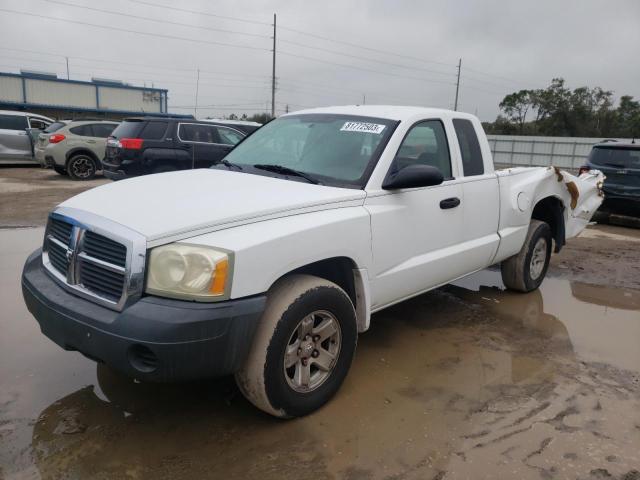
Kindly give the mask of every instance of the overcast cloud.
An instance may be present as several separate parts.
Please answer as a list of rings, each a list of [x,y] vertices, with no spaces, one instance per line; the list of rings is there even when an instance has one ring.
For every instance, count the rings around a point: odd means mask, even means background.
[[[553,77],[564,77],[571,88],[584,85],[613,90],[616,98],[626,93],[640,98],[640,1],[564,1],[560,0],[506,1],[331,0],[322,2],[273,0],[208,1],[120,0],[94,2],[78,0],[0,1],[0,71],[18,71],[20,67],[54,72],[66,76],[65,56],[69,56],[71,78],[106,77],[169,89],[169,109],[178,112],[192,112],[195,101],[196,68],[200,69],[198,116],[265,111],[270,102],[272,14],[278,14],[277,77],[277,110],[336,104],[365,103],[408,104],[452,108],[454,102],[456,63],[462,57],[462,77],[458,109],[477,114],[484,120],[494,120],[502,96],[517,89],[545,87]],[[120,29],[259,48],[254,50],[143,35],[115,30]],[[152,4],[191,10],[261,22],[249,23],[157,7]],[[424,60],[416,60],[357,48],[347,44],[356,44]],[[142,17],[136,18],[78,8],[70,5],[79,5]],[[150,21],[144,18],[196,25],[203,29]],[[113,29],[63,22],[55,18],[106,26]],[[335,40],[331,42],[288,30],[292,29]],[[203,28],[230,30],[258,36],[212,31]],[[23,16],[6,10],[32,13]],[[304,48],[300,44],[334,52]]]

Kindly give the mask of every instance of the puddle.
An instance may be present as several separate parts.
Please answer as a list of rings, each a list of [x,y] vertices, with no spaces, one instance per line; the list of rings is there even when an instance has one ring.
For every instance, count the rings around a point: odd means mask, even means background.
[[[532,478],[597,478],[603,475],[632,478],[640,467],[640,291],[605,288],[548,277],[539,291],[524,295],[502,291],[499,273],[491,269],[374,315],[371,331],[361,336],[354,365],[344,385],[332,402],[315,414],[291,421],[279,421],[257,411],[241,397],[230,378],[179,385],[138,384],[71,352],[65,352],[44,337],[23,305],[18,278],[26,255],[41,243],[42,229],[0,230],[0,300],[2,304],[0,347],[0,478],[252,478],[271,479]]]

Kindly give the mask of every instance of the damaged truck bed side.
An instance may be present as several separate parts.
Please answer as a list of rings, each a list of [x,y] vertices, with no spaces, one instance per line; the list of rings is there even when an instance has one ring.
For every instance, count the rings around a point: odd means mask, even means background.
[[[327,402],[343,382],[355,353],[358,334],[369,329],[371,313],[497,263],[507,288],[527,293],[541,285],[554,247],[557,253],[568,239],[580,234],[601,202],[602,174],[594,169],[577,177],[554,168],[518,168],[495,171],[488,143],[478,118],[464,113],[415,107],[349,106],[308,110],[284,115],[253,133],[214,168],[152,175],[101,186],[69,199],[51,213],[42,248],[27,260],[22,279],[24,299],[46,335],[64,348],[78,351],[142,381],[170,381],[234,374],[240,390],[255,406],[277,417],[307,415]]]

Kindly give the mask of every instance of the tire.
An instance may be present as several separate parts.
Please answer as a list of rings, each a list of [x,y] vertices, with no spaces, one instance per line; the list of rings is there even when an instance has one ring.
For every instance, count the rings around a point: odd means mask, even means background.
[[[65,168],[58,165],[54,165],[53,168],[54,171],[59,174],[65,176],[67,176],[67,172]]]
[[[155,174],[158,173],[162,173],[176,171],[178,169],[171,165],[163,164],[165,165],[160,165],[154,168],[153,168],[151,173]]]
[[[69,177],[74,180],[89,180],[94,178],[98,167],[94,159],[86,154],[81,153],[72,156],[67,162],[67,166],[66,170]]]
[[[314,276],[297,274],[286,277],[275,284],[268,293],[267,305],[254,338],[251,350],[242,368],[236,374],[236,383],[245,397],[258,408],[276,417],[287,418],[303,416],[316,410],[328,402],[340,387],[349,369],[356,349],[357,331],[355,309],[348,295],[336,284]],[[306,379],[303,372],[308,370],[309,375]],[[301,337],[307,331],[309,336]]]
[[[538,288],[546,275],[551,255],[552,240],[551,229],[547,223],[537,220],[532,220],[522,249],[518,254],[503,261],[501,265],[502,280],[506,287],[512,290],[523,292],[529,292]]]

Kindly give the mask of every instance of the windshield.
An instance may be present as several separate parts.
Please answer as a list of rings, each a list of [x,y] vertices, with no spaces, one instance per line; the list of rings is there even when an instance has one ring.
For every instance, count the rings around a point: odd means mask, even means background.
[[[622,147],[594,147],[591,152],[589,158],[590,163],[597,165],[624,168],[640,169],[640,148],[636,148],[630,147],[626,148]]]
[[[277,165],[297,170],[317,178],[321,183],[342,186],[364,186],[380,154],[397,123],[393,120],[346,115],[324,114],[306,114],[302,115],[282,117],[263,126],[242,142],[226,157],[227,161],[240,165]]]

